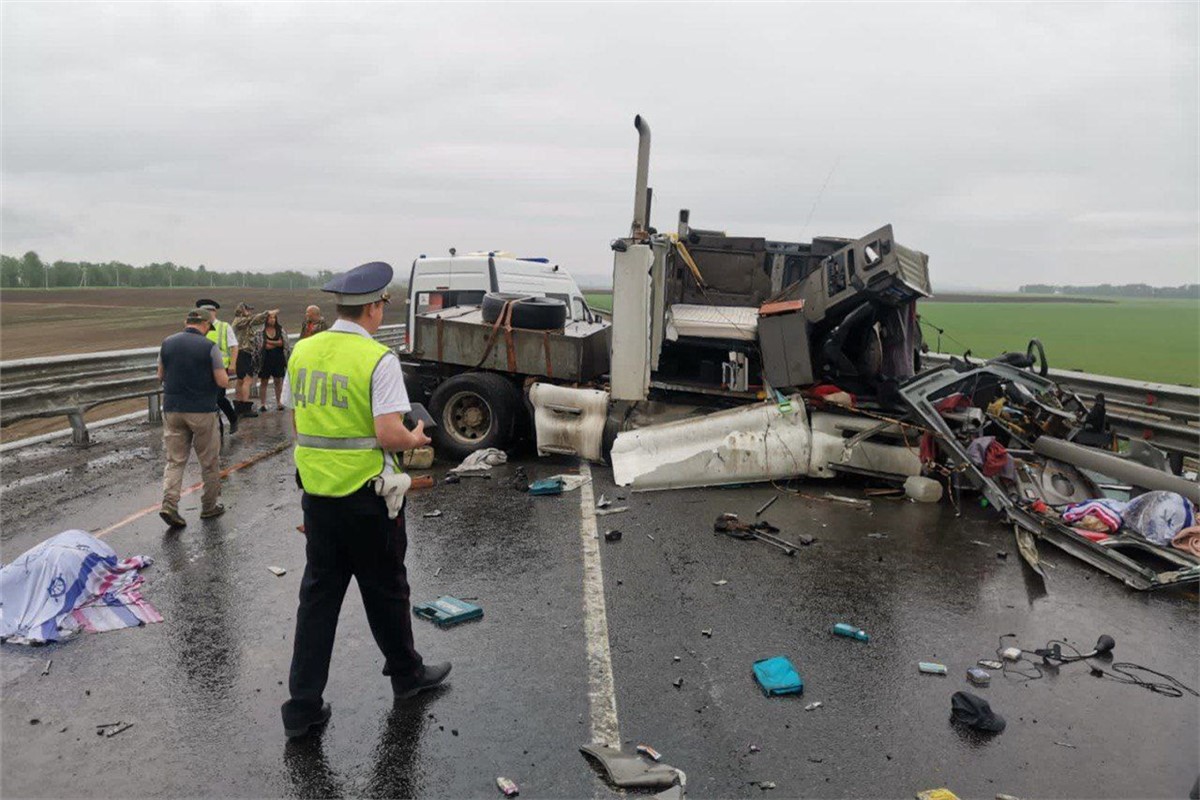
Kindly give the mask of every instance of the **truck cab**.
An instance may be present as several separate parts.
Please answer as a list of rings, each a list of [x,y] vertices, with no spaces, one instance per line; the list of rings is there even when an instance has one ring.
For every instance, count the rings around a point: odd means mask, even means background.
[[[413,262],[409,283],[406,332],[416,331],[415,317],[419,314],[457,306],[481,304],[484,294],[490,292],[516,293],[556,298],[566,303],[570,321],[593,321],[594,317],[577,283],[566,269],[543,258],[519,258],[510,253],[494,251],[437,257],[420,256]],[[411,333],[406,333],[406,343],[412,345]]]

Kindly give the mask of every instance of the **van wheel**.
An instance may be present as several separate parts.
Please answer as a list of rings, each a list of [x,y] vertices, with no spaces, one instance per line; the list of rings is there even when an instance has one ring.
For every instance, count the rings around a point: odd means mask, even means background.
[[[512,441],[521,410],[520,396],[515,386],[506,379],[493,373],[473,372],[457,375],[441,383],[430,397],[430,413],[439,425],[430,434],[437,452],[460,461],[474,451],[491,447],[505,449]]]

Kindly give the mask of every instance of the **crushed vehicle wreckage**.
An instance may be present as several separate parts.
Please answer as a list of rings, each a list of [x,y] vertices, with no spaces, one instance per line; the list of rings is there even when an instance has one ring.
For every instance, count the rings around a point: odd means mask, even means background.
[[[902,487],[913,500],[961,502],[962,491],[978,491],[1016,527],[1020,552],[1033,562],[1034,538],[1044,539],[1140,590],[1200,581],[1200,557],[1190,549],[1147,538],[1133,523],[1085,533],[1061,516],[1071,505],[1106,498],[1122,504],[1145,490],[1169,493],[1158,514],[1184,511],[1166,525],[1193,524],[1198,484],[1171,474],[1167,456],[1146,443],[1120,441],[1107,421],[1102,396],[1090,405],[1046,377],[1046,359],[1039,343],[980,365],[961,358],[923,371],[918,300],[932,296],[927,255],[898,243],[889,224],[857,239],[818,237],[809,242],[782,242],[691,227],[689,210],[679,212],[677,231],[662,234],[650,226],[649,126],[637,117],[639,141],[633,222],[628,236],[613,240],[613,303],[611,323],[584,309],[548,315],[554,296],[488,293],[481,306],[461,302],[416,313],[405,368],[411,394],[430,403],[437,446],[457,457],[480,447],[504,447],[524,430],[534,433],[538,455],[567,454],[612,464],[616,484],[638,491],[853,476]]]

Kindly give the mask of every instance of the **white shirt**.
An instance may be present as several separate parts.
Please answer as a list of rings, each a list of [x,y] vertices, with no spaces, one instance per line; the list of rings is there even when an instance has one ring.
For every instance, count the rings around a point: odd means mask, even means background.
[[[377,364],[372,376],[371,390],[372,398],[372,416],[379,416],[394,412],[405,413],[411,411],[411,405],[407,392],[399,359],[394,352],[389,352]],[[339,319],[330,327],[328,331],[353,333],[369,338],[373,338],[365,328],[351,321]],[[282,388],[281,405],[287,408],[293,408],[289,379],[285,374]]]

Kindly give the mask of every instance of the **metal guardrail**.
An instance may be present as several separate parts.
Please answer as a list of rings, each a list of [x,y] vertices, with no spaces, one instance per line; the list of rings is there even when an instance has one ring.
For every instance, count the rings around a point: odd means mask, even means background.
[[[1046,377],[1091,403],[1099,393],[1104,395],[1109,422],[1118,433],[1129,438],[1145,440],[1168,452],[1194,457],[1200,456],[1200,389],[1190,387],[1133,380],[1074,371],[1050,368]],[[927,353],[922,355],[923,365],[930,366],[945,364],[953,357],[949,354]]]
[[[73,441],[77,444],[87,444],[88,434],[83,415],[89,409],[108,403],[143,397],[148,398],[148,419],[159,421],[161,386],[156,375],[158,346],[126,350],[12,360],[0,362],[0,427],[25,419],[67,416],[72,427]],[[382,325],[374,338],[394,348],[402,342],[406,325]],[[293,343],[300,337],[292,333],[289,338]]]

